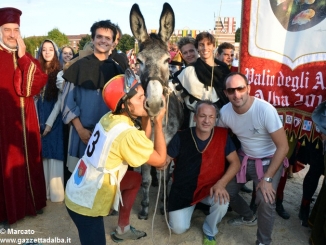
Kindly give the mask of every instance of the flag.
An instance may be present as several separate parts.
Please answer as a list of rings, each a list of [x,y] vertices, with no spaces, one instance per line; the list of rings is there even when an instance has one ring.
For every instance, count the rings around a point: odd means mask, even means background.
[[[275,1],[243,0],[242,15],[240,66],[240,72],[247,76],[251,89],[251,94],[270,103],[285,116],[284,120],[292,121],[292,125],[284,124],[288,135],[294,135],[299,138],[306,136],[310,141],[316,139],[317,132],[314,130],[315,126],[311,119],[311,113],[320,103],[326,99],[326,68],[326,42],[322,41],[326,39],[326,21],[324,13],[326,9],[325,3],[320,4],[318,0],[311,4],[300,4],[299,0],[289,4],[287,0],[279,4]]]

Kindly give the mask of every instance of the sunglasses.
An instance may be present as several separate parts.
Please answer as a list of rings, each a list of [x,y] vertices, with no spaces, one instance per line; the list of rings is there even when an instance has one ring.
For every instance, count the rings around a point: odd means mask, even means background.
[[[230,93],[230,95],[235,93],[235,91],[240,92],[244,92],[246,90],[247,86],[238,86],[240,87],[232,88],[227,88],[226,91],[229,95]]]

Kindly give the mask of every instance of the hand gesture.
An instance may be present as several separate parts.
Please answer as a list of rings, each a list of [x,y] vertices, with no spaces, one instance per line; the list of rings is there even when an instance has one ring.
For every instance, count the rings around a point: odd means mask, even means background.
[[[170,163],[173,159],[173,158],[168,155],[167,155],[165,163],[166,164],[162,167],[155,168],[158,170],[163,170],[167,169]]]
[[[229,195],[224,186],[218,181],[214,186],[210,188],[210,197],[214,197],[214,202],[216,203],[219,199],[219,204],[226,204],[230,199]]]
[[[90,138],[92,134],[92,132],[85,128],[82,128],[77,131],[79,136],[83,143],[87,145]]]
[[[164,96],[162,94],[162,97],[164,105],[161,109],[158,114],[154,119],[155,124],[157,122],[162,122],[163,119],[165,115],[166,109],[166,101]]]
[[[26,46],[23,40],[20,35],[17,37],[17,41],[18,57],[20,58],[25,55],[26,51]]]
[[[256,190],[257,192],[260,189],[264,197],[265,202],[268,203],[268,202],[272,204],[273,203],[275,202],[276,191],[273,188],[272,183],[270,183],[264,180],[261,180],[258,184]]]
[[[44,130],[42,135],[43,137],[47,135],[51,130],[52,129],[51,126],[47,125],[46,126]]]

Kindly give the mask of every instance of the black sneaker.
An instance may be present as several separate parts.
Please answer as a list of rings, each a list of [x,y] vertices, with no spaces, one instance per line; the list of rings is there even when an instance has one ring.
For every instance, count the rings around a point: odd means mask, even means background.
[[[290,218],[290,214],[285,210],[282,204],[276,204],[276,211],[278,215],[284,219],[288,219]]]
[[[308,227],[308,221],[310,210],[310,204],[309,206],[305,206],[301,205],[300,208],[299,214],[299,218],[301,221],[301,225],[305,227]]]
[[[110,212],[108,216],[118,216],[119,212],[118,214],[118,211],[114,210],[112,210],[111,214]]]

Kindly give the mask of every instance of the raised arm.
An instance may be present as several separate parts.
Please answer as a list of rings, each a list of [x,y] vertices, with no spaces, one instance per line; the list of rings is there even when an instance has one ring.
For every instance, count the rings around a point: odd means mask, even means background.
[[[17,59],[17,67],[15,71],[14,80],[14,85],[17,95],[23,97],[30,97],[39,94],[41,90],[45,85],[47,81],[48,77],[42,70],[38,61],[29,54],[25,53],[22,57]]]
[[[151,124],[150,117],[146,116],[148,117],[143,116],[145,117],[142,117],[141,121],[142,125],[142,129],[145,131],[145,135],[150,139],[151,138],[152,128]]]

